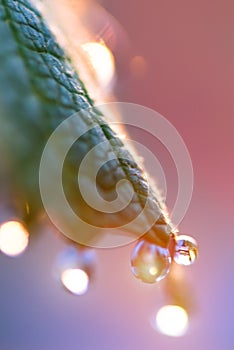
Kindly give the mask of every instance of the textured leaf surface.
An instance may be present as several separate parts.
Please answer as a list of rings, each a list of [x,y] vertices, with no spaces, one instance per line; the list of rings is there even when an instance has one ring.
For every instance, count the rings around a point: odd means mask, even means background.
[[[0,111],[1,125],[0,134],[2,142],[9,153],[9,157],[13,160],[13,170],[16,183],[25,191],[29,203],[36,212],[40,206],[38,187],[38,170],[41,154],[49,136],[60,123],[74,113],[83,109],[93,107],[93,103],[72,64],[58,44],[36,9],[27,1],[0,0],[0,38],[1,42],[0,59]],[[75,126],[79,129],[79,125],[92,123],[94,129],[83,136],[80,141],[75,143],[66,161],[66,190],[70,200],[81,215],[95,225],[107,227],[124,222],[139,212],[145,204],[147,196],[149,196],[149,207],[146,215],[153,216],[157,212],[162,213],[148,236],[162,245],[168,245],[170,227],[163,212],[163,205],[147,184],[143,173],[116,134],[112,131],[104,117],[97,112],[79,114],[80,119]],[[107,152],[115,152],[116,160],[108,163],[101,168],[101,175],[97,179],[97,186],[109,199],[115,191],[115,184],[122,179],[129,180],[134,190],[134,196],[129,206],[124,211],[117,214],[106,214],[95,211],[85,204],[78,190],[74,190],[76,186],[76,174],[79,163],[83,156],[98,143],[108,140],[109,144]],[[103,162],[103,155],[96,153],[97,162]],[[127,155],[128,161],[120,155]]]

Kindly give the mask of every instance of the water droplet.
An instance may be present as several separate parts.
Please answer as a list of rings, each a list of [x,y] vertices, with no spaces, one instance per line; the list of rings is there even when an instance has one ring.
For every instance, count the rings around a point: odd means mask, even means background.
[[[170,268],[171,260],[170,254],[168,249],[164,248],[143,240],[142,240],[137,243],[134,249],[131,256],[131,269],[134,275],[141,280],[146,283],[154,283],[159,281],[165,277],[168,273]]]
[[[95,259],[94,251],[88,248],[76,245],[77,246],[69,246],[59,254],[55,262],[53,271],[56,279],[60,281],[65,288],[72,293],[76,295],[81,295],[85,294],[88,290],[90,281],[94,272],[94,257]]]
[[[182,265],[192,265],[197,258],[198,254],[198,246],[196,241],[192,237],[184,235],[180,235],[175,237],[175,243],[174,260],[177,264]]]

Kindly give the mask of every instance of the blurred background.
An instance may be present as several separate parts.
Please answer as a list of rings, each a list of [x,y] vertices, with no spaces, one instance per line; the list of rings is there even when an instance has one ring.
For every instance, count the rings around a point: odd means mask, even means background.
[[[4,350],[99,349],[105,350],[154,349],[198,349],[233,350],[234,334],[233,313],[234,309],[233,246],[234,242],[233,225],[234,166],[233,162],[234,140],[234,106],[233,93],[234,71],[234,51],[233,42],[234,4],[232,0],[214,1],[203,0],[191,1],[163,1],[154,0],[118,2],[113,0],[103,0],[98,3],[77,0],[68,2],[66,6],[74,6],[72,17],[80,31],[74,27],[66,29],[68,35],[73,29],[79,48],[85,44],[82,40],[88,36],[90,43],[95,41],[108,49],[102,58],[108,56],[104,78],[93,61],[92,47],[86,45],[83,49],[89,56],[99,90],[98,92],[91,78],[86,78],[84,69],[83,76],[98,101],[117,100],[123,102],[131,102],[152,108],[160,113],[174,125],[186,143],[193,163],[195,180],[193,196],[189,209],[180,226],[180,232],[196,237],[200,247],[199,259],[193,266],[185,268],[172,292],[165,281],[155,285],[145,285],[131,275],[129,256],[133,246],[97,251],[97,256],[87,293],[80,295],[73,295],[62,288],[55,275],[58,254],[69,245],[50,228],[38,229],[38,234],[32,237],[28,249],[16,259],[0,254],[0,348]],[[160,307],[169,304],[182,294],[181,306],[188,311],[189,325],[182,337],[170,337],[155,329],[155,316]],[[167,179],[168,194],[167,203],[170,209],[175,199],[177,188],[176,169],[170,157],[157,141],[137,131],[130,131],[136,139],[151,149],[159,158]],[[61,18],[72,20],[61,10],[65,4],[62,0],[57,3],[56,20],[61,23]],[[51,16],[52,0],[47,0],[47,18]]]

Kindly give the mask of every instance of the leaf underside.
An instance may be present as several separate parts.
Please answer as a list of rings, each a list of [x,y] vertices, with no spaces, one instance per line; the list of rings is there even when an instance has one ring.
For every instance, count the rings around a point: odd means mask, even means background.
[[[94,107],[94,104],[72,63],[58,44],[45,23],[39,12],[26,0],[15,1],[11,0],[0,0],[0,40],[1,44],[0,57],[0,135],[1,145],[11,160],[10,175],[9,179],[24,193],[33,213],[38,213],[42,208],[39,192],[38,179],[38,172],[41,155],[48,138],[60,123],[73,114],[81,110]],[[66,194],[78,213],[92,224],[105,227],[113,226],[117,223],[123,223],[136,214],[136,208],[143,208],[148,197],[147,215],[152,216],[156,212],[160,212],[159,217],[147,236],[162,246],[167,246],[169,241],[170,227],[164,211],[164,206],[159,196],[146,182],[144,174],[122,142],[108,124],[103,115],[92,109],[89,115],[79,113],[80,123],[90,123],[91,118],[94,128],[73,145],[65,164]],[[114,215],[98,212],[86,205],[76,186],[76,176],[80,161],[85,154],[97,144],[107,140],[109,144],[109,151],[116,153],[116,160],[101,168],[101,174],[97,179],[97,187],[108,195],[115,191],[115,184],[122,179],[127,179],[131,184],[134,190],[133,198],[127,209]],[[122,158],[120,154],[127,154],[128,160]],[[1,168],[5,166],[4,162],[0,161]],[[76,125],[79,129],[79,120]]]

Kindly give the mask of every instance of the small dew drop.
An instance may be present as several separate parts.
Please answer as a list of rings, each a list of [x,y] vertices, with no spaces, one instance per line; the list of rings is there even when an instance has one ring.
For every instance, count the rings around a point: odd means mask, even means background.
[[[197,258],[198,254],[198,246],[196,241],[192,237],[184,235],[180,235],[176,237],[175,238],[175,243],[174,260],[177,264],[182,265],[190,265],[194,263]]]

